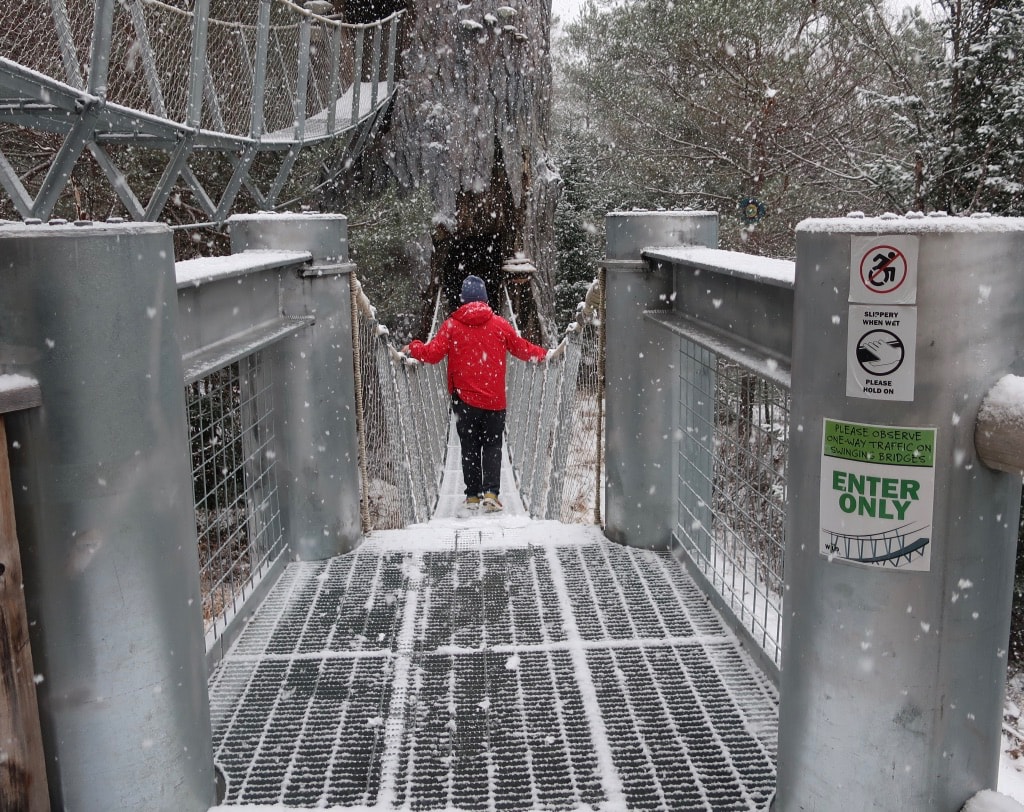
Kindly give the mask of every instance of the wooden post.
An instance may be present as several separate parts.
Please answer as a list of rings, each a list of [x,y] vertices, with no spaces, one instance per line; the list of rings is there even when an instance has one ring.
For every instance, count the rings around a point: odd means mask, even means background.
[[[4,418],[0,413],[0,809],[15,812],[46,812],[50,809],[32,660],[28,634],[28,625],[23,593],[20,554],[15,529],[14,510]]]

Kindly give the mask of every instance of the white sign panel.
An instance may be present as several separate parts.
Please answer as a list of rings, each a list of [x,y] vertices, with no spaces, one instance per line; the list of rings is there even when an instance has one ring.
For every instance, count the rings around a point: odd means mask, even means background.
[[[912,571],[930,571],[935,472],[934,463],[937,428],[879,426],[824,418],[820,483],[820,554],[834,560],[866,566]]]
[[[912,306],[849,305],[846,394],[851,397],[880,400],[913,401],[914,395],[916,352],[917,308]]]
[[[868,236],[856,236],[851,238],[851,253],[849,301],[859,303],[900,304],[916,304],[917,285],[918,241],[917,236],[894,235]]]

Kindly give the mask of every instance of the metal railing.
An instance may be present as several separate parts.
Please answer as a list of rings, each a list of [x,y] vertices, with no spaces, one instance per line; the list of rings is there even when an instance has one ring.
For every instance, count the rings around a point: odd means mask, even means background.
[[[347,220],[338,214],[262,214],[231,218],[231,256],[174,262],[171,230],[161,224],[8,224],[0,233],[8,263],[0,305],[0,343],[5,349],[0,378],[0,411],[46,403],[3,420],[14,454],[8,495],[13,495],[22,539],[24,594],[33,614],[35,670],[19,664],[18,673],[46,673],[39,693],[51,794],[61,808],[206,808],[215,801],[206,677],[290,559],[313,560],[344,554],[359,544],[357,453],[353,400]],[[113,683],[130,686],[83,712],[67,713],[51,698],[80,689],[97,696]],[[134,765],[100,786],[93,780],[98,763]],[[10,375],[32,378],[30,392],[11,389]],[[170,789],[157,776],[168,768],[178,777]]]
[[[106,102],[166,120],[198,126],[213,133],[298,142],[317,140],[349,126],[394,91],[394,60],[399,12],[370,24],[352,24],[317,15],[288,0],[260,0],[256,3],[220,4],[209,18],[209,0],[177,4],[158,0],[88,3],[59,0],[30,12],[23,4],[9,3],[0,12],[0,53],[5,59],[82,91],[90,91],[92,60],[106,58],[106,85],[99,87]]]
[[[679,429],[676,539],[715,590],[728,604],[737,620],[748,630],[772,661],[778,662],[781,651],[781,619],[789,405],[788,388],[694,341],[682,337],[679,342],[680,398],[678,404]]]
[[[763,651],[770,672],[776,675],[781,656],[781,641],[790,402],[789,358],[792,315],[793,263],[712,249],[686,248],[675,251],[647,252],[645,257],[670,268],[675,294],[671,316],[649,315],[678,337],[679,392],[675,433],[677,441],[676,484],[677,506],[674,539],[734,621]]]
[[[259,351],[186,385],[186,396],[193,479],[203,613],[208,651],[222,635],[228,623],[285,550],[276,467],[276,447],[271,370]]]
[[[311,534],[302,524],[318,520],[309,509],[296,516],[295,503],[316,485],[312,480],[293,487],[290,504],[285,493],[288,472],[309,455],[309,435],[295,432],[295,426],[310,426],[322,416],[307,411],[315,395],[310,382],[335,380],[338,372],[310,367],[316,339],[308,335],[311,326],[348,318],[347,285],[343,312],[332,313],[327,291],[314,306],[312,291],[300,283],[302,276],[344,267],[320,263],[313,271],[308,267],[314,255],[308,250],[240,250],[228,257],[177,262],[179,325],[183,354],[203,611],[208,657],[212,666],[233,639],[248,604],[260,600],[283,567],[288,549],[297,558],[314,554],[300,549]],[[233,237],[319,227],[330,217],[265,215],[233,219]],[[336,432],[327,430],[315,442],[321,470],[345,464]],[[283,312],[310,313],[315,310],[319,315],[283,316]]]
[[[0,184],[21,217],[73,216],[63,198],[73,167],[88,148],[128,216],[135,220],[157,220],[178,183],[195,193],[195,202],[213,221],[225,221],[239,192],[245,187],[259,208],[273,209],[292,183],[308,188],[321,179],[323,159],[300,161],[298,147],[329,140],[334,153],[358,153],[394,92],[399,12],[369,24],[349,24],[311,12],[287,0],[259,0],[253,3],[165,2],[158,0],[58,0],[27,9],[24,3],[7,3],[0,11],[0,87],[10,102],[4,125],[62,135],[63,143],[42,134],[26,151],[12,128],[0,131]],[[38,163],[39,153],[52,153],[52,169]],[[135,195],[159,179],[148,200]]]
[[[422,364],[401,354],[390,344],[386,327],[376,320],[376,311],[357,280],[352,284],[358,427],[360,451],[360,478],[362,526],[364,531],[400,528],[409,524],[428,521],[436,505],[448,446],[450,404],[446,383],[447,361],[434,365]]]
[[[623,514],[608,518],[614,528],[646,528],[639,537],[622,541],[650,545],[652,535],[669,534],[671,543],[736,630],[753,642],[767,671],[777,677],[781,653],[783,567],[790,427],[790,375],[793,263],[692,245],[675,248],[636,249],[643,259],[608,260],[609,274],[614,270],[618,296],[646,285],[640,304],[643,316],[619,305],[612,341],[627,344],[607,373],[617,380],[631,373],[635,396],[616,394],[616,409],[652,408],[641,427],[633,417],[619,415],[612,441],[623,459],[608,462],[624,473],[607,498]],[[678,213],[674,216],[652,214],[644,226],[662,236],[658,229],[694,228],[693,241],[715,242],[718,221],[711,215]],[[635,226],[625,214],[618,233]],[[645,436],[639,451],[632,449],[641,433]],[[631,323],[635,336],[620,334]],[[647,517],[667,511],[668,519]]]
[[[579,303],[575,321],[568,326],[563,342],[565,355],[561,360],[546,364],[525,363],[513,358],[509,360],[507,441],[509,454],[523,503],[532,517],[574,523],[601,523],[601,475],[603,448],[603,284],[599,277],[591,285],[584,301]]]

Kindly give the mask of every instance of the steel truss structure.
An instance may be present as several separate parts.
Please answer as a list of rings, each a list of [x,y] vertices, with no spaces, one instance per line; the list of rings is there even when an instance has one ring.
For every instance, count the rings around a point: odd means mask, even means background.
[[[393,97],[399,12],[371,24],[353,25],[316,13],[331,10],[331,4],[313,0],[302,8],[286,0],[231,4],[215,0],[18,0],[0,11],[0,186],[20,217],[44,220],[73,212],[69,187],[75,172],[89,153],[124,210],[118,213],[138,221],[158,221],[173,197],[185,191],[212,222],[224,222],[243,190],[257,209],[282,208],[288,191],[300,195],[335,178],[344,165],[360,153]],[[27,131],[43,135],[27,150]]]

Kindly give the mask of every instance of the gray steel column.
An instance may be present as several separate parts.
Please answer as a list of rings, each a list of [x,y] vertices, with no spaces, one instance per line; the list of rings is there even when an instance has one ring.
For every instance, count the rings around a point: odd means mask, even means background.
[[[194,513],[181,358],[176,336],[177,307],[171,231],[155,224],[33,226],[0,226],[0,371],[26,373],[40,382],[42,407],[8,416],[11,465],[33,652],[53,809],[207,810],[215,798]]]
[[[269,56],[269,43],[271,8],[271,0],[260,0],[257,28],[257,46],[254,65],[253,96],[249,136],[256,140],[265,132],[265,112],[264,108],[266,92],[267,68]]]
[[[923,218],[811,220],[798,226],[792,376],[792,397],[778,780],[775,810],[900,810],[904,812],[955,812],[978,790],[996,787],[1021,477],[990,471],[978,460],[974,445],[975,414],[988,388],[1006,373],[1021,370],[1024,341],[1024,219]],[[890,334],[880,345],[873,334],[880,330]]]
[[[668,549],[674,525],[675,503],[673,470],[676,393],[678,385],[678,339],[643,317],[644,310],[670,310],[673,282],[670,268],[654,269],[640,260],[644,248],[691,244],[713,246],[717,244],[717,215],[705,212],[633,212],[608,214],[606,218],[607,259],[606,322],[606,536],[613,541],[638,547]]]
[[[87,91],[91,94],[105,100],[107,94],[110,62],[110,51],[113,34],[112,30],[115,5],[115,0],[96,0],[94,11],[94,20],[90,59],[90,68],[87,84]]]
[[[309,250],[313,255],[313,266],[284,290],[284,316],[316,316],[316,324],[275,345],[267,359],[273,368],[276,426],[284,459],[278,458],[284,495],[282,507],[283,523],[293,557],[298,560],[319,560],[353,550],[361,541],[358,452],[356,428],[351,305],[351,273],[355,267],[348,262],[347,219],[338,214],[262,214],[237,215],[229,219],[233,252],[255,249],[284,249]]]
[[[186,110],[186,123],[192,127],[202,126],[203,90],[206,79],[209,14],[209,0],[195,0],[193,11],[193,38],[190,63]]]

